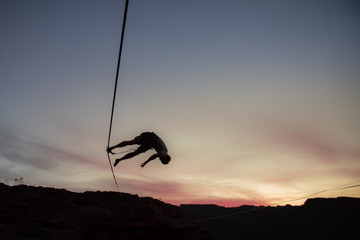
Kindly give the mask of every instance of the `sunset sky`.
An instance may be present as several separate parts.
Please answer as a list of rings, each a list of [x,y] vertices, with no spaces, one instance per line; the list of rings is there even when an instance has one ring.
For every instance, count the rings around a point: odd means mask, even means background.
[[[121,191],[142,196],[150,196],[173,204],[190,203],[212,203],[225,206],[283,204],[302,204],[307,196],[321,197],[360,196],[360,1],[342,0],[222,0],[130,0],[112,135],[111,144],[130,139],[145,131],[153,131],[165,141],[172,159],[169,165],[162,165],[160,161],[153,161],[143,168],[139,165],[155,152],[150,151],[118,165],[114,170]],[[125,1],[115,0],[31,0],[1,0],[0,5],[0,182],[11,181],[22,176],[28,185],[64,188],[73,191],[116,191],[105,149],[107,144],[112,98]],[[124,154],[112,156],[112,161]],[[126,147],[118,152],[130,150]]]

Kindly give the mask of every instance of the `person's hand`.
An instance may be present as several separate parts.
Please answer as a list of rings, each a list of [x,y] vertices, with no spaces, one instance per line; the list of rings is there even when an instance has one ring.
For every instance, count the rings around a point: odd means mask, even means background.
[[[112,148],[111,147],[107,147],[106,149],[107,153],[115,154],[112,152]]]

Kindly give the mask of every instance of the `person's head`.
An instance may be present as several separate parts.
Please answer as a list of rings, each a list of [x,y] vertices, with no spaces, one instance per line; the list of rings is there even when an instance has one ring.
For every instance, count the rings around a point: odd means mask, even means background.
[[[164,154],[160,156],[160,161],[163,162],[161,163],[165,165],[169,163],[171,159],[171,158],[168,154]]]

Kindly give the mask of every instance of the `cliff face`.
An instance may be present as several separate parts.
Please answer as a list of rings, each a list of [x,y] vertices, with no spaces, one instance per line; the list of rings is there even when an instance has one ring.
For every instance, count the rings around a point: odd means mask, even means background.
[[[186,239],[203,240],[212,239],[210,234],[201,230],[196,222],[186,217],[180,208],[151,198],[141,198],[135,195],[113,192],[96,192],[74,193],[66,190],[49,188],[24,186],[25,185],[10,187],[0,183],[0,239],[65,239],[69,240],[86,239],[126,239],[170,239],[174,240]]]

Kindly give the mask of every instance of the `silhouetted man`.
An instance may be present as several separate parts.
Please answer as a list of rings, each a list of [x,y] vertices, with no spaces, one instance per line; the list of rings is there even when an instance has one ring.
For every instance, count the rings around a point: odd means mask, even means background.
[[[115,167],[120,161],[128,159],[153,148],[154,149],[155,149],[157,153],[151,156],[148,160],[141,164],[141,167],[143,167],[148,163],[158,157],[163,164],[167,164],[170,162],[171,158],[168,154],[168,152],[165,144],[155,133],[151,132],[143,132],[143,133],[136,137],[132,140],[128,141],[124,141],[112,147],[107,148],[107,152],[113,154],[115,154],[111,151],[116,148],[122,147],[135,144],[140,145],[135,151],[127,154],[121,158],[116,160],[114,164]]]

